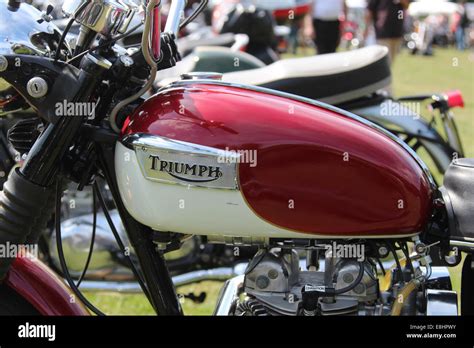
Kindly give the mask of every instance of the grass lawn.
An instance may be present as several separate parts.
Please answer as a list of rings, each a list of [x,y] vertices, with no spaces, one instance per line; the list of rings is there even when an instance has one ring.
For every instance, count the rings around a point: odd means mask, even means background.
[[[474,157],[474,52],[460,52],[450,49],[436,49],[433,57],[415,56],[410,55],[406,52],[402,52],[395,62],[393,67],[394,85],[394,94],[398,96],[447,91],[457,89],[462,91],[466,105],[464,109],[455,109],[455,116],[460,130],[465,152],[468,157]],[[128,295],[112,293],[87,293],[87,297],[108,314],[117,314],[150,315],[154,313],[143,295]],[[182,301],[185,314],[202,315],[212,314],[218,292],[222,284],[218,282],[203,282],[203,283],[186,286],[178,289],[178,292],[184,294],[192,292],[198,294],[202,291],[208,292],[205,303],[197,305],[186,299]],[[454,269],[452,273],[455,287],[459,287],[460,280],[456,275],[460,273],[460,269]]]
[[[146,299],[144,295],[138,294],[104,293],[89,293],[85,292],[86,297],[95,305],[107,314],[114,315],[155,315],[153,309]],[[186,298],[181,298],[181,303],[185,314],[190,315],[212,315],[220,289],[223,283],[219,282],[215,282],[205,281],[205,282],[193,284],[181,287],[177,289],[179,294],[184,294],[193,293],[198,296],[203,290],[207,294],[206,299],[203,304],[196,304]]]
[[[467,157],[474,157],[474,52],[461,52],[451,49],[437,49],[434,56],[430,57],[418,56],[413,56],[404,51],[395,62],[393,67],[394,83],[394,91],[397,96],[419,94],[427,92],[440,92],[458,89],[463,93],[465,104],[465,108],[460,108],[454,109],[455,116],[460,130],[465,152]]]

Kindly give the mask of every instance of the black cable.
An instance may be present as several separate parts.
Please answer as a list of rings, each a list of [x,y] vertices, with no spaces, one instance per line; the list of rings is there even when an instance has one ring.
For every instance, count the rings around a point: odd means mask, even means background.
[[[208,0],[202,0],[199,5],[194,12],[179,25],[179,28],[182,29],[188,25],[191,22],[204,10],[208,3]]]
[[[380,267],[383,274],[385,277],[386,272],[384,267],[383,264],[379,258],[377,258],[377,262],[379,266]]]
[[[67,266],[62,245],[61,226],[60,220],[61,212],[61,202],[62,184],[62,180],[60,177],[57,179],[56,190],[55,220],[56,237],[56,241],[59,259],[62,271],[65,278],[70,287],[76,296],[95,314],[101,316],[106,315],[98,309],[91,303],[87,300],[78,288],[72,279]]]
[[[78,59],[89,53],[99,49],[104,48],[112,44],[121,39],[130,35],[131,34],[142,25],[142,22],[125,33],[115,37],[103,43],[89,49],[73,57],[66,62],[69,63]],[[200,4],[198,8],[187,18],[180,24],[180,29],[181,29],[188,25],[192,21],[201,13],[208,4],[208,0],[203,0]]]
[[[57,46],[55,54],[55,62],[57,62],[59,58],[60,54],[61,47],[63,44],[67,34],[69,31],[77,16],[80,15],[89,3],[90,2],[84,2],[77,10],[73,15],[71,19],[68,23],[63,32]]]
[[[334,291],[334,295],[339,295],[348,292],[352,290],[359,284],[362,279],[364,275],[365,271],[364,263],[362,262],[356,262],[359,266],[359,272],[357,278],[349,285],[344,288],[340,289],[335,289]],[[354,262],[356,261],[346,260],[346,263],[350,262]]]
[[[103,43],[93,47],[78,54],[67,61],[68,64],[73,61],[78,59],[91,52],[95,51],[95,50],[104,48],[127,36],[131,34],[143,24],[141,23],[140,23],[125,33],[115,37]]]
[[[58,43],[58,45],[56,49],[54,61],[57,62],[60,56],[61,47],[63,44],[66,36],[75,20],[73,17],[68,23],[65,28]]]
[[[76,285],[77,285],[78,289],[80,285],[86,274],[92,257],[94,246],[96,233],[97,217],[97,205],[95,193],[95,189],[94,185],[92,189],[93,195],[93,224],[91,238],[91,242],[90,244],[88,256],[82,273]]]
[[[126,252],[126,248],[121,239],[110,215],[99,187],[97,181],[93,183],[98,199],[107,221],[109,225],[119,247],[124,254],[125,257],[129,262],[131,269],[134,274],[144,293],[151,303],[151,298],[149,292],[141,275],[133,262],[130,257]]]
[[[411,270],[414,271],[414,268],[411,260],[409,254],[407,243],[402,243],[401,245],[400,243],[400,248],[404,254],[405,258],[406,258],[407,262],[408,265]]]
[[[398,256],[394,248],[390,242],[387,243],[387,244],[390,250],[394,257],[397,267],[399,274],[400,280],[398,281],[402,282],[404,281],[403,272]]]
[[[125,33],[111,39],[104,43],[91,48],[71,58],[71,59],[66,62],[69,63],[77,59],[82,57],[88,53],[92,52],[98,49],[104,48],[127,36],[131,34],[142,25],[142,22]],[[198,16],[204,9],[208,4],[208,0],[203,0],[195,11],[187,18],[180,24],[180,30],[186,26]],[[84,9],[80,9],[81,11]],[[69,27],[69,22],[68,25]],[[65,37],[64,33],[63,34]]]

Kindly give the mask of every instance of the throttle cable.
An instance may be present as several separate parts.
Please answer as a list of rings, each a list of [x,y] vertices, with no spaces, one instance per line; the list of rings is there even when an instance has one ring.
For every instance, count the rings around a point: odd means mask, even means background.
[[[134,274],[144,293],[151,303],[151,298],[147,287],[143,278],[141,274],[136,267],[129,254],[127,254],[125,246],[114,224],[107,207],[97,182],[94,182],[94,187],[98,197],[99,203],[103,211],[110,228],[114,236],[119,247],[129,262],[131,269]]]
[[[99,49],[105,48],[109,46],[119,40],[130,35],[143,24],[141,23],[133,27],[125,33],[117,36],[113,38],[95,46],[80,53],[68,60],[67,61],[68,64],[78,59],[91,52],[95,51]]]
[[[85,265],[84,266],[83,271],[76,285],[77,285],[78,289],[80,285],[86,274],[92,257],[95,241],[96,232],[97,218],[97,205],[95,193],[95,188],[93,185],[92,189],[93,197],[92,196],[93,202],[93,224],[92,228],[91,241],[88,254]]]
[[[76,296],[94,313],[99,316],[105,316],[105,314],[93,305],[82,293],[76,285],[73,280],[69,272],[65,258],[62,244],[61,227],[61,206],[62,184],[62,178],[59,176],[57,180],[56,187],[55,219],[56,241],[59,261],[61,266],[62,272],[68,284]]]
[[[72,17],[67,24],[61,36],[56,49],[54,62],[57,62],[59,58],[60,54],[61,47],[63,44],[65,40],[66,36],[75,20],[76,20],[76,17],[82,13],[89,3],[89,1],[87,1],[82,4],[73,15]]]

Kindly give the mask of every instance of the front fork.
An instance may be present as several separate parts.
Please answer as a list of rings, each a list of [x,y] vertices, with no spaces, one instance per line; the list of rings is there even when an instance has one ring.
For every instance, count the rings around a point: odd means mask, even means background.
[[[0,243],[6,245],[11,244],[19,246],[25,243],[37,243],[37,238],[51,216],[54,205],[55,189],[55,184],[62,160],[68,149],[73,142],[83,121],[81,117],[63,117],[56,118],[55,122],[51,123],[35,143],[21,169],[16,169],[5,183],[0,199]],[[89,70],[79,70],[72,81],[77,83],[74,93],[68,101],[74,102],[88,102],[93,88],[97,82],[97,76]],[[30,68],[30,71],[40,71],[44,74],[57,74],[63,72],[56,66],[52,65],[50,61],[45,62],[39,59],[30,58],[25,60],[23,68]],[[15,86],[27,96],[26,85],[31,77],[14,68],[5,71],[4,78],[16,82]],[[0,259],[0,280],[4,278],[14,257]],[[46,98],[62,98],[66,96],[57,92],[63,90],[68,86],[53,85]],[[48,111],[51,116],[54,104],[48,107],[42,105],[43,109]],[[31,103],[38,103],[38,98],[32,98]],[[18,75],[25,78],[17,78]]]

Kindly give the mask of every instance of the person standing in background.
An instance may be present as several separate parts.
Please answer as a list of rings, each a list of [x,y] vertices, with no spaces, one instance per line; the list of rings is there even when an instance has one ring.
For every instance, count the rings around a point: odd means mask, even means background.
[[[347,8],[345,4],[345,0],[313,0],[312,5],[312,9],[306,18],[305,29],[305,35],[314,39],[318,54],[334,53],[339,45],[340,39],[340,20],[341,16],[345,16],[347,12]]]
[[[466,49],[466,44],[465,33],[467,28],[469,27],[470,23],[467,13],[466,5],[466,1],[462,0],[460,3],[461,7],[459,12],[455,13],[453,23],[457,49],[462,51]]]
[[[377,42],[378,45],[386,46],[389,50],[390,60],[392,64],[400,48],[404,31],[404,26],[405,12],[409,6],[410,0],[369,0],[368,3],[366,15],[366,27],[364,37],[367,39],[370,27],[374,25]]]

